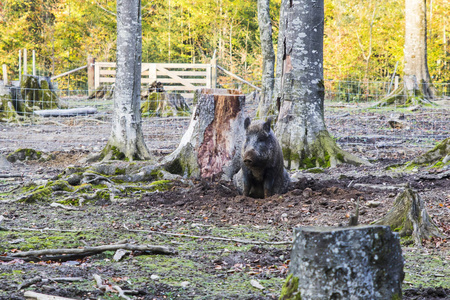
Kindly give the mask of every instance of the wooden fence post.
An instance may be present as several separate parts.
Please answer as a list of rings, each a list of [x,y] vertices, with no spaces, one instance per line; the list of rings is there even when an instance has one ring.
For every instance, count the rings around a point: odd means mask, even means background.
[[[7,72],[7,68],[6,64],[4,64],[2,65],[3,73],[3,78],[4,86],[7,86],[8,84]]]
[[[36,59],[35,50],[33,50],[32,53],[32,72],[33,76],[36,76]]]
[[[23,49],[23,75],[27,75],[28,74],[27,71],[27,49],[25,49],[27,48]]]
[[[214,57],[211,61],[211,88],[214,89],[216,88],[217,80],[217,59]]]
[[[95,84],[95,58],[90,55],[89,55],[87,60],[87,64],[88,82],[88,94],[90,94],[92,90],[96,89]]]
[[[19,84],[20,84],[22,77],[22,52],[23,51],[19,50]]]

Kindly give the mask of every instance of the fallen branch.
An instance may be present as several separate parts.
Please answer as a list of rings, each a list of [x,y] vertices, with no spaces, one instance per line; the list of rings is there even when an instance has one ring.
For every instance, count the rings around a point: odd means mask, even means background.
[[[234,239],[228,238],[219,237],[207,236],[198,236],[185,234],[173,233],[163,232],[148,230],[135,230],[127,228],[124,224],[124,228],[132,232],[141,232],[157,234],[164,235],[180,237],[192,238],[201,239],[217,240],[244,244],[265,245],[287,245],[292,244],[292,241],[278,242],[255,241],[249,240]]]
[[[64,109],[42,110],[37,110],[33,112],[33,113],[42,117],[63,117],[61,116],[68,117],[82,115],[93,114],[97,113],[97,109],[92,107],[86,107],[84,108]]]
[[[76,300],[72,298],[58,297],[60,296],[47,295],[31,291],[27,291],[24,293],[24,297],[27,299],[46,300]]]
[[[123,290],[117,285],[112,286],[103,284],[101,277],[97,274],[93,274],[93,276],[96,282],[97,288],[103,291],[103,292],[114,291],[114,290],[118,291],[120,297],[121,297],[127,300],[131,300],[132,299],[127,296],[126,296]]]
[[[40,282],[46,283],[51,282],[72,282],[83,281],[84,279],[80,277],[71,277],[51,278],[43,278],[39,276],[37,276],[29,280],[24,281],[23,283],[19,285],[17,289],[20,290]]]
[[[0,178],[12,178],[23,177],[23,174],[0,174]]]
[[[381,185],[373,184],[367,184],[357,183],[353,184],[354,189],[355,188],[361,187],[359,188],[365,188],[376,189],[381,190],[394,191],[405,188],[405,186],[404,184],[396,186],[397,185],[385,185],[379,184]]]
[[[36,257],[48,255],[71,255],[84,256],[97,254],[106,251],[115,251],[119,249],[122,249],[134,251],[151,252],[155,254],[162,254],[173,255],[178,253],[175,249],[169,247],[149,245],[118,244],[114,244],[112,245],[106,245],[90,247],[66,249],[54,249],[34,250],[22,252],[12,253],[7,256],[15,258],[30,257]],[[1,260],[5,257],[0,257]]]

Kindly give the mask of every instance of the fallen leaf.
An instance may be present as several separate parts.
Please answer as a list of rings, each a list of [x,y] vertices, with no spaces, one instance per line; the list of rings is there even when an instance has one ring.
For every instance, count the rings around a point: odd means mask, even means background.
[[[263,290],[264,288],[259,282],[253,279],[250,282],[250,284],[254,287],[258,289]]]

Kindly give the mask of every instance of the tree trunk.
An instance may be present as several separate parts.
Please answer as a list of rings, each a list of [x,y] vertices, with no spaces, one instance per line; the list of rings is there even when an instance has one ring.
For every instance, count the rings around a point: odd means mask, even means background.
[[[236,90],[210,89],[201,89],[196,92],[194,100],[197,104],[192,115],[191,122],[178,147],[173,153],[166,157],[163,163],[167,171],[189,177],[206,178],[215,179],[225,175],[227,179],[231,179],[233,175],[239,171],[241,164],[241,156],[242,140],[245,134],[244,123],[244,114],[245,96]]]
[[[279,91],[277,97],[281,104],[275,131],[281,145],[286,166],[290,169],[334,166],[339,163],[366,164],[369,163],[352,155],[340,149],[327,131],[324,120],[323,50],[324,6],[323,0],[313,2],[304,0],[290,1],[283,0],[281,9],[277,62],[277,81],[276,86]]]
[[[262,80],[261,95],[260,101],[257,113],[257,117],[263,118],[269,115],[270,108],[272,104],[272,100],[274,85],[274,76],[275,56],[272,38],[272,26],[270,14],[270,0],[258,0],[258,21],[260,32],[261,47],[263,60]]]
[[[423,201],[418,193],[409,188],[407,188],[396,197],[393,208],[381,219],[375,222],[374,225],[389,225],[393,231],[398,231],[401,237],[406,236],[412,236],[417,246],[422,245],[422,239],[429,239],[432,237],[444,237],[431,219],[427,212]]]
[[[114,109],[111,134],[108,142],[102,153],[102,159],[116,159],[141,160],[151,159],[147,146],[145,144],[142,130],[140,106],[141,68],[142,40],[141,15],[141,4],[140,0],[117,0],[117,69],[114,96]]]
[[[429,100],[433,99],[435,94],[434,89],[431,83],[431,79],[429,74],[427,62],[427,32],[426,9],[426,0],[405,0],[405,33],[404,56],[404,75],[405,87],[409,97],[412,96],[418,96],[418,92],[425,98]],[[416,82],[414,84],[414,76]]]
[[[326,299],[359,299],[363,300],[370,299],[376,300],[395,299],[401,299],[401,285],[404,277],[402,253],[398,236],[392,233],[388,226],[361,226],[349,228],[335,228],[301,227],[295,229],[294,240],[289,271],[292,276],[288,277],[288,281],[284,288],[280,299],[301,299],[305,300]]]

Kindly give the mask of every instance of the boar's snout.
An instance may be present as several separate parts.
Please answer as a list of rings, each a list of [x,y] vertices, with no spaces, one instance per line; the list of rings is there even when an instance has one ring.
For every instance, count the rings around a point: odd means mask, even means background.
[[[257,160],[257,154],[255,150],[253,149],[251,149],[244,152],[243,160],[244,164],[248,166],[252,166]]]

